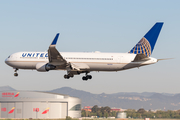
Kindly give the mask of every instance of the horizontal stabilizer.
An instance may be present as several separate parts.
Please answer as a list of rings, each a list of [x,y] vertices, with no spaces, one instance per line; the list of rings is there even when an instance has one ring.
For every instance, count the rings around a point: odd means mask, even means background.
[[[157,61],[166,60],[173,59],[175,58],[167,58],[163,59],[157,59]]]

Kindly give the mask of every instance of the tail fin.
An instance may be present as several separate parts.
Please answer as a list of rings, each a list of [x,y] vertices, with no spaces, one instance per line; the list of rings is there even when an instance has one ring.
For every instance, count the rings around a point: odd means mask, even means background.
[[[139,54],[143,54],[147,56],[148,57],[152,54],[154,47],[160,32],[163,25],[163,22],[157,22],[146,34],[129,52],[130,53]]]

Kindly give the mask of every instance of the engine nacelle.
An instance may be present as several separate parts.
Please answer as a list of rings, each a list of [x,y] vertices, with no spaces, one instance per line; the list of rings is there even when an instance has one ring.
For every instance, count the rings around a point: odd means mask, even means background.
[[[36,66],[36,70],[40,72],[46,72],[50,70],[52,70],[56,68],[56,66],[46,63],[37,63]]]

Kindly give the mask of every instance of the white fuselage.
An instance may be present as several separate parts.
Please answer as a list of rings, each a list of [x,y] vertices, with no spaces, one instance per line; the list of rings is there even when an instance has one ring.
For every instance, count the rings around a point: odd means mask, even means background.
[[[136,67],[138,67],[155,63],[157,62],[157,59],[150,57],[150,59],[145,61],[136,62],[132,62],[134,59],[136,55],[137,54],[123,53],[109,53],[91,52],[92,53],[86,52],[62,52],[60,53],[65,60],[70,63],[84,63],[89,66],[89,71],[116,71],[128,69]],[[8,57],[5,61],[8,65],[14,68],[21,69],[36,69],[37,62],[38,63],[49,63],[48,54],[47,52],[17,52],[19,53],[15,53]],[[66,70],[65,66],[64,68],[58,68],[61,70]]]

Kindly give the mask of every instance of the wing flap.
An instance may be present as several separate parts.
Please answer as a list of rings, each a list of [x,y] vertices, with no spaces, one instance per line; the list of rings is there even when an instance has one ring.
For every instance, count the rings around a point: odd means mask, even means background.
[[[83,63],[71,63],[72,68],[79,71],[84,70],[89,70],[90,68],[87,64]]]

